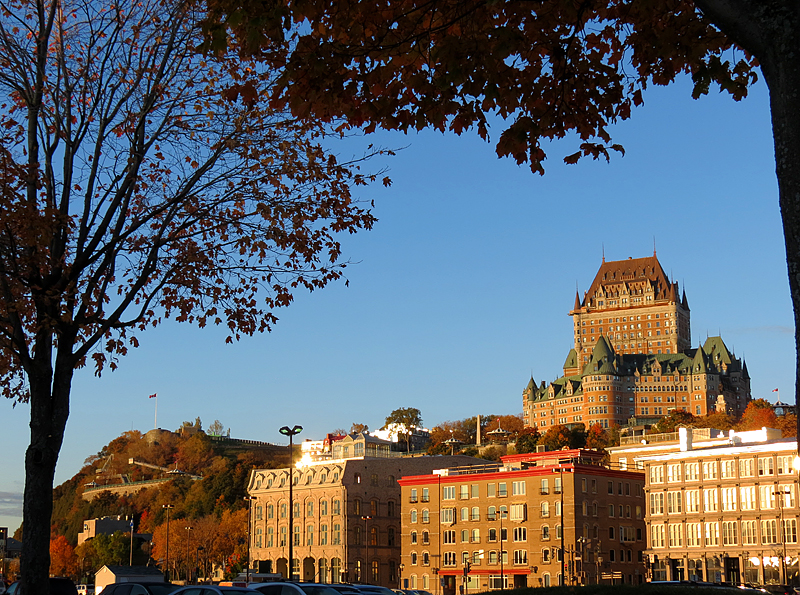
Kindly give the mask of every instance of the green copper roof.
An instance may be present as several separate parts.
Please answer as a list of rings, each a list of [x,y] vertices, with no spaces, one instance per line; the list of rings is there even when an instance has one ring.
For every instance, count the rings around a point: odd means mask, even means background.
[[[576,351],[574,348],[570,350],[563,366],[564,369],[578,367],[578,356]]]

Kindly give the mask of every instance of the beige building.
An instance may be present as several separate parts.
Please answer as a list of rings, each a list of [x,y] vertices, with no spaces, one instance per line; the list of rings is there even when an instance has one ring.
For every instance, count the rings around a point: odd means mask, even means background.
[[[638,583],[644,580],[645,565],[641,554],[645,546],[644,522],[643,473],[610,469],[602,464],[603,455],[596,451],[566,450],[503,457],[502,462],[440,469],[426,475],[410,476],[402,478],[402,582],[405,587],[452,595],[463,586],[466,593],[494,589],[565,584],[590,584],[599,582]]]
[[[442,466],[471,464],[478,460],[467,456],[407,457],[391,451],[389,442],[364,434],[357,434],[335,442],[332,459],[297,465],[291,474],[293,485],[292,501],[289,500],[290,469],[258,469],[251,473],[248,491],[253,498],[251,520],[251,557],[253,568],[260,572],[276,572],[289,577],[288,539],[293,539],[293,574],[303,581],[342,582],[360,582],[397,588],[399,578],[401,515],[399,479],[405,475],[427,473]],[[289,535],[288,514],[293,514],[293,535]]]
[[[624,465],[631,465],[644,471],[646,478],[648,553],[652,580],[701,580],[714,582],[799,585],[798,564],[800,553],[797,530],[799,513],[797,501],[796,440],[779,439],[780,432],[764,428],[757,432],[727,433],[701,431],[681,428],[678,434],[650,435],[612,450],[612,458]]]

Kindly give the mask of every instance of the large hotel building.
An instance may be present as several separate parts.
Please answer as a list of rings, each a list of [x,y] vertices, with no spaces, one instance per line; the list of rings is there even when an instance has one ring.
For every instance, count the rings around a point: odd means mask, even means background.
[[[708,337],[702,345],[692,348],[690,338],[690,311],[685,292],[680,292],[677,282],[669,281],[655,254],[651,257],[603,262],[589,289],[582,298],[576,293],[574,308],[568,313],[573,319],[574,343],[565,360],[562,376],[553,382],[537,384],[532,376],[523,393],[523,410],[526,426],[546,429],[557,424],[611,427],[655,422],[673,409],[681,409],[698,416],[721,411],[738,417],[744,410],[751,397],[749,376],[746,365],[731,352],[720,337]]]

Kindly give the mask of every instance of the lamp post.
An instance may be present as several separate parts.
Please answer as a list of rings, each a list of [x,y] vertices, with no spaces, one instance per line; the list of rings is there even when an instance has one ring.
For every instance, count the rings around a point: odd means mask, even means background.
[[[170,512],[175,506],[171,504],[166,504],[161,507],[166,510],[167,520],[166,543],[166,560],[165,564],[166,572],[166,577],[168,583],[170,581],[169,564],[169,546],[170,524]]]
[[[579,547],[581,566],[581,573],[577,575],[579,576],[581,586],[586,584],[584,568],[585,560],[585,549],[588,542],[587,538],[582,536],[577,539],[577,543]]]
[[[398,585],[398,589],[402,589],[402,577],[404,569],[404,563],[399,564],[399,568]]]
[[[372,517],[368,515],[364,515],[360,518],[365,521],[365,528],[364,551],[364,564],[361,571],[362,576],[361,576],[359,577],[362,583],[369,584],[369,582],[364,580],[364,576],[366,573],[366,569],[368,566],[368,544],[369,537],[368,526],[368,522]]]
[[[251,557],[251,544],[252,540],[251,537],[252,515],[252,501],[258,499],[253,496],[248,496],[243,499],[248,502],[248,534],[247,557],[246,580],[249,585],[250,579]]]
[[[781,584],[786,586],[786,533],[784,523],[784,513],[785,497],[791,494],[791,489],[788,488],[779,490],[773,492],[774,495],[779,497],[780,513],[780,524],[779,529],[781,536],[782,551],[781,566]]]
[[[296,425],[291,428],[284,426],[279,429],[279,432],[289,438],[290,463],[289,468],[289,524],[288,528],[289,532],[289,544],[288,553],[289,557],[288,572],[290,581],[294,578],[293,574],[293,544],[294,540],[293,525],[293,479],[292,475],[293,467],[293,437],[301,432],[303,428],[299,425]]]
[[[190,563],[190,532],[194,528],[190,526],[186,526],[185,528],[187,532],[187,537],[186,560],[186,584],[191,584]]]

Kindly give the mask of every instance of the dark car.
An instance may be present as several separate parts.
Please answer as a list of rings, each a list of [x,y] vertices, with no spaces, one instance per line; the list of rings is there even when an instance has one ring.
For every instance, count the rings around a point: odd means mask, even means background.
[[[162,582],[136,582],[132,583],[117,583],[108,585],[102,589],[102,595],[167,595],[176,590],[179,586],[168,583]]]
[[[73,581],[69,578],[51,577],[49,579],[51,595],[78,595],[77,589]],[[20,582],[14,582],[6,592],[6,595],[22,595],[22,586]]]

